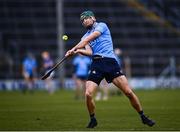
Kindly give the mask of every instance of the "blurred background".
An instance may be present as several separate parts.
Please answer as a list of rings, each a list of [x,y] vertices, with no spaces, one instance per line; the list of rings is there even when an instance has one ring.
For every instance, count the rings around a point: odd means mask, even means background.
[[[22,74],[22,63],[27,53],[31,52],[37,61],[37,73],[36,88],[44,88],[44,82],[39,80],[42,75],[41,70],[42,64],[41,53],[44,51],[48,51],[51,55],[52,59],[56,62],[62,58],[67,50],[73,47],[81,38],[86,31],[82,26],[79,20],[80,13],[86,10],[92,10],[95,14],[97,21],[101,21],[106,23],[110,29],[113,38],[114,48],[120,48],[122,52],[121,57],[123,70],[128,78],[131,86],[134,88],[143,88],[147,89],[158,88],[175,88],[180,87],[180,21],[180,0],[85,0],[0,0],[0,90],[8,89],[9,90],[22,88],[21,87],[24,81]],[[72,59],[68,59],[59,69],[55,71],[55,75],[53,81],[56,88],[74,88],[74,82],[72,78],[73,68]],[[65,34],[70,38],[66,41],[62,41],[62,35]]]

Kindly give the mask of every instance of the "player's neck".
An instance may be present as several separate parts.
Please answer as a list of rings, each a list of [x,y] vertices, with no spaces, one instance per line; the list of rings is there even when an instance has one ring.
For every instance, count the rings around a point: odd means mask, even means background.
[[[87,27],[88,31],[92,30],[94,27],[95,29],[95,27],[98,23],[95,21],[92,25],[92,26]]]

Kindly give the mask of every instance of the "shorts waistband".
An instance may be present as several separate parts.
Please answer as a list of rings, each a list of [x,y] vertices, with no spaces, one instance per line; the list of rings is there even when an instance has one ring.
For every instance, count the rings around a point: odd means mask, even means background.
[[[92,59],[97,60],[97,59],[101,59],[106,58],[100,55],[94,55],[93,54]]]
[[[106,59],[111,60],[115,58],[106,57],[99,55],[93,55],[92,58],[94,60],[105,59],[108,60]]]

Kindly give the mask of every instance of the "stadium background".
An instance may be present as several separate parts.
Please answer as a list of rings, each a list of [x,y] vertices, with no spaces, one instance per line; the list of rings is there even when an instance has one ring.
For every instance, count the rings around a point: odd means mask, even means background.
[[[159,86],[164,82],[171,80],[168,84],[174,84],[176,88],[179,86],[180,66],[180,37],[179,39],[180,33],[180,7],[179,9],[180,2],[177,0],[85,0],[87,1],[79,0],[29,0],[0,0],[0,69],[1,89],[4,85],[4,82],[11,80],[22,80],[22,61],[28,51],[32,51],[38,61],[39,69],[40,67],[40,55],[42,51],[46,50],[50,52],[54,60],[58,60],[63,56],[65,52],[77,43],[85,32],[79,20],[79,14],[85,10],[90,10],[94,11],[98,20],[106,22],[110,28],[112,35],[115,48],[121,48],[123,52],[123,67],[126,74],[129,79],[135,79],[132,83],[138,79],[141,78],[146,85],[154,83],[160,78],[161,78]],[[63,86],[66,81],[71,78],[73,69],[71,60],[68,60],[56,73],[55,81],[60,82],[59,86]],[[65,42],[60,39],[63,34],[67,34],[69,36],[69,40]]]
[[[69,88],[73,88],[74,84],[72,80],[72,59],[67,60],[62,67],[57,70],[53,80],[58,90],[52,95],[43,90],[38,90],[33,93],[28,92],[24,94],[18,90],[22,87],[23,80],[22,73],[22,62],[28,51],[32,52],[38,60],[38,77],[40,77],[41,52],[45,50],[49,51],[55,61],[58,61],[64,54],[69,49],[77,43],[85,32],[79,20],[79,14],[85,10],[92,10],[96,14],[97,20],[106,22],[110,28],[112,35],[115,48],[121,48],[123,52],[122,57],[124,70],[132,87],[139,88],[134,90],[142,103],[144,111],[154,120],[156,121],[156,125],[152,127],[144,126],[139,119],[137,114],[130,106],[128,99],[121,94],[114,94],[109,97],[108,101],[102,101],[96,102],[96,111],[99,125],[93,130],[98,131],[165,131],[180,130],[180,88],[180,31],[180,0],[0,0],[0,131],[45,131],[87,131],[88,116],[87,111],[84,105],[84,100],[74,100],[74,90],[69,90]],[[37,80],[34,88],[44,88],[44,82]],[[68,41],[62,41],[61,36],[66,33],[69,37]]]

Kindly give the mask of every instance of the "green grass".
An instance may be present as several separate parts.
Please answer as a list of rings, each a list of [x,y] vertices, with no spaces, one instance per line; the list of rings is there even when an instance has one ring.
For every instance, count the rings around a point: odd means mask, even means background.
[[[28,94],[23,94],[19,92],[0,92],[0,130],[39,130],[37,131],[50,130],[68,131],[71,130],[76,131],[92,130],[85,128],[89,120],[88,114],[86,108],[85,102],[83,100],[77,101],[73,99],[74,95],[73,91],[66,91],[60,90],[53,95],[49,95],[45,92],[35,92],[34,94],[26,93]],[[180,130],[180,89],[173,90],[139,90],[135,91],[142,103],[145,113],[156,121],[156,125],[152,127],[149,127],[142,124],[138,115],[135,111],[130,105],[128,99],[124,96],[112,96],[108,101],[104,101],[96,102],[96,109],[97,113],[98,125],[94,130],[100,131],[121,130],[145,130],[149,131],[158,130]]]

